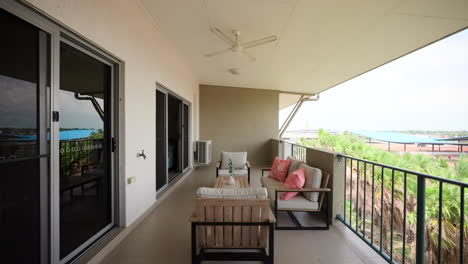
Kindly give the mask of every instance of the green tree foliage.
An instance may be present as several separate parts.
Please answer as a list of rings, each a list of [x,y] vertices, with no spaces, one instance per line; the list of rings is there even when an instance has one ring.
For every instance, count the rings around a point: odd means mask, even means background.
[[[422,173],[433,175],[462,182],[468,182],[468,156],[461,155],[459,161],[451,165],[445,160],[422,154],[399,153],[389,152],[370,145],[355,135],[347,132],[341,135],[335,135],[320,129],[318,138],[310,140],[301,138],[299,143],[305,146],[327,149],[354,157]],[[452,184],[443,183],[443,206],[442,210],[443,242],[444,256],[449,256],[457,253],[460,216],[460,187]],[[427,179],[426,188],[426,225],[428,244],[431,249],[429,253],[433,257],[437,255],[437,247],[439,204],[439,181]],[[415,202],[417,195],[417,179],[415,175],[407,174],[407,201]],[[395,195],[397,199],[403,200],[404,172],[395,171]],[[417,209],[410,205],[407,214],[409,227],[414,229]],[[389,190],[392,184],[390,175],[390,171],[384,171],[385,176],[383,177],[385,189]],[[375,179],[377,186],[383,180],[381,170],[375,170]],[[468,201],[465,194],[465,219],[468,211]],[[369,168],[360,163],[360,171],[367,170],[369,174]],[[465,221],[465,234],[468,230],[468,221]],[[354,169],[353,173],[357,173],[355,167]]]

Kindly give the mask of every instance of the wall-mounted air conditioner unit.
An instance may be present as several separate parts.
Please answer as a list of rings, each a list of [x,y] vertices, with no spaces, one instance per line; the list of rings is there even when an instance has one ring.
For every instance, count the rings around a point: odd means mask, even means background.
[[[212,141],[210,140],[199,140],[201,141],[197,141],[197,158],[198,164],[203,165],[208,165],[211,161],[211,147]]]

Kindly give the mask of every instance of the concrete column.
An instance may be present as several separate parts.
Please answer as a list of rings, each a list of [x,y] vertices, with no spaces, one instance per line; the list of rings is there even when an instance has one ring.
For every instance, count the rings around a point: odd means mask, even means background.
[[[280,141],[275,139],[271,139],[271,145],[272,153],[271,160],[273,160],[276,156],[281,157],[282,154],[280,153],[283,153],[283,147],[281,143],[280,145]]]
[[[331,205],[330,223],[332,219],[336,217],[337,214],[343,214],[344,206],[344,159],[339,162],[337,157],[337,153],[331,151],[320,149],[311,148],[307,148],[306,155],[306,163],[310,166],[315,167],[321,169],[323,173],[328,173],[330,176],[329,180],[328,187],[332,190],[329,196],[331,200]]]

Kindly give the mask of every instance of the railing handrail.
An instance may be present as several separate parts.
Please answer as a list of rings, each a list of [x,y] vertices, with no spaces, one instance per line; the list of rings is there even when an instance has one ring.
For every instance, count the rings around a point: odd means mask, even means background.
[[[468,188],[468,183],[436,176],[425,173],[418,172],[410,170],[381,163],[363,159],[354,157],[352,156],[337,152],[335,152],[338,158],[342,157],[356,160],[368,163],[382,167],[399,171],[404,172],[405,172],[412,175],[424,177],[424,178],[429,179],[441,181],[447,183],[456,185]],[[306,148],[310,148],[309,146],[305,146],[300,144],[293,143],[283,140],[279,140],[280,143],[285,143],[289,144]]]
[[[468,183],[463,182],[455,180],[445,178],[424,173],[414,171],[402,168],[389,165],[359,158],[358,158],[344,154],[338,153],[338,157],[342,157],[359,161],[364,162],[382,167],[399,171],[412,175],[421,176],[427,179],[430,179],[435,180],[468,188]]]

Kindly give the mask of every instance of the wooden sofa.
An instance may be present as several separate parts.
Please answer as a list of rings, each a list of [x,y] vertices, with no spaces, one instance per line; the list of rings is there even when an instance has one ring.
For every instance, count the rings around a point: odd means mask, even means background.
[[[241,199],[229,198],[197,198],[195,210],[191,218],[192,248],[192,263],[200,263],[204,260],[217,261],[262,261],[267,264],[274,264],[274,225],[276,221],[269,205],[269,200],[266,196],[266,190],[264,190],[262,199],[237,197]],[[237,189],[236,195],[238,195],[240,189]],[[244,189],[248,191],[249,187]]]
[[[275,217],[277,217],[279,211],[286,211],[296,226],[279,226],[277,222],[275,225],[275,229],[280,230],[328,230],[330,225],[329,218],[331,203],[330,194],[331,196],[331,190],[329,187],[329,182],[330,174],[322,170],[321,171],[321,179],[320,186],[315,188],[288,189],[284,187],[284,184],[264,174],[271,169],[262,169],[261,183],[268,191],[268,195],[270,199],[270,204],[275,213]],[[319,215],[323,218],[324,225],[316,226],[303,226],[294,214],[294,212],[307,212]],[[297,196],[288,201],[280,200],[278,195],[284,192],[300,192]],[[318,193],[316,201],[311,201],[303,195],[305,193]],[[305,167],[305,163],[300,162],[304,168]]]

